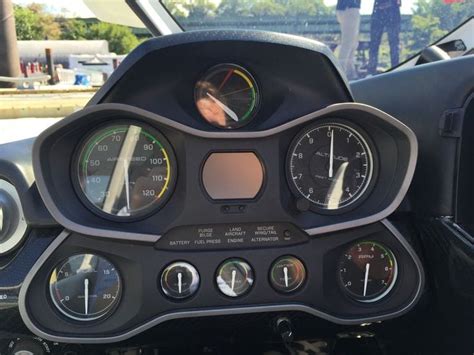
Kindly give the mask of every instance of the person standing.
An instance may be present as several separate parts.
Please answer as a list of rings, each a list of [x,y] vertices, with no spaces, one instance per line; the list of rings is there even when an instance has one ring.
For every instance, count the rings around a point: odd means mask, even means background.
[[[383,33],[386,27],[390,50],[391,66],[393,67],[399,64],[399,38],[401,22],[401,14],[400,12],[401,0],[375,0],[371,21],[369,53],[368,74],[376,74],[377,70],[379,49]]]
[[[358,46],[358,42],[360,22],[360,12],[361,0],[338,0],[336,7],[336,15],[341,28],[341,41],[339,51],[339,61],[344,71],[349,79],[356,79],[357,77],[354,61],[355,57],[355,53]]]

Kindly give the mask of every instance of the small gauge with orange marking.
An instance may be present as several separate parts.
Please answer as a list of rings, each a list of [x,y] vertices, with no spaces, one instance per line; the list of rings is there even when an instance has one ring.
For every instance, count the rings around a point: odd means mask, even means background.
[[[201,80],[196,83],[194,96],[197,109],[205,121],[214,126],[225,129],[234,129],[239,128],[249,123],[255,116],[258,110],[260,99],[258,87],[256,82],[252,75],[245,69],[235,64],[220,64],[209,69],[205,74]]]

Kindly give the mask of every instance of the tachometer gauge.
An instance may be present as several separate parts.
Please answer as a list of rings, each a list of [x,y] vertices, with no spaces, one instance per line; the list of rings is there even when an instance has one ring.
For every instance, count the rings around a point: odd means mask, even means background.
[[[233,64],[223,64],[211,68],[195,86],[195,101],[197,109],[203,118],[209,123],[220,128],[235,129],[243,126],[250,122],[254,117],[257,111],[259,102],[259,91],[256,83],[254,79],[248,71],[241,67]]]
[[[287,170],[290,187],[300,199],[306,202],[309,208],[319,211],[336,211],[341,210],[353,204],[368,192],[368,188],[373,178],[374,172],[374,154],[368,142],[368,138],[364,138],[365,134],[347,124],[338,121],[327,123],[320,123],[304,130],[296,137],[291,145],[288,155]]]
[[[176,178],[176,164],[172,149],[168,142],[158,131],[140,124],[111,124],[99,129],[87,138],[81,148],[76,165],[77,177],[79,184],[79,194],[86,203],[92,206],[92,210],[107,216],[121,219],[142,216],[163,205],[171,194]]]
[[[339,262],[339,275],[342,288],[350,297],[362,302],[374,302],[381,299],[388,294],[393,287],[395,283],[397,275],[397,264],[394,256],[390,249],[380,243],[371,241],[362,241],[355,244],[345,251]]]
[[[89,321],[98,319],[110,313],[119,301],[121,293],[121,280],[118,272],[115,266],[105,258],[92,254],[78,254],[70,257],[57,267],[53,271],[50,277],[49,286],[51,299],[58,310],[63,314],[72,319],[82,321]]]

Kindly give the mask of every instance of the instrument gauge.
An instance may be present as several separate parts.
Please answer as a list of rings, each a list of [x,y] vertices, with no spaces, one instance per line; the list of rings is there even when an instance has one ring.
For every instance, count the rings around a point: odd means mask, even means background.
[[[380,243],[372,241],[361,241],[349,247],[342,256],[339,262],[339,277],[342,288],[351,298],[361,302],[374,302],[379,300],[386,296],[394,286],[398,274],[397,263],[395,257],[391,250]]]
[[[172,299],[179,300],[193,296],[198,290],[200,282],[199,274],[195,267],[189,263],[177,261],[167,266],[163,271],[161,275],[160,282],[161,288],[165,295]]]
[[[249,72],[243,68],[234,64],[221,64],[210,69],[196,84],[194,93],[197,110],[205,121],[210,124],[217,127],[227,129],[235,129],[243,126],[249,123],[255,116],[258,110],[260,96],[257,84],[255,80]]]
[[[53,270],[50,277],[49,284],[50,296],[55,306],[61,313],[74,320],[83,321],[90,321],[98,319],[110,314],[118,303],[121,295],[122,286],[120,276],[115,266],[109,261],[103,257],[93,254],[78,254],[70,257],[64,261]]]
[[[242,296],[248,292],[252,287],[255,279],[252,267],[244,260],[236,258],[225,260],[218,268],[216,278],[216,283],[219,290],[226,296],[234,298]]]
[[[297,197],[305,202],[301,205],[318,212],[330,211],[337,212],[347,208],[368,194],[370,185],[374,177],[374,153],[368,138],[360,129],[339,121],[324,123],[319,123],[304,130],[297,135],[290,146],[287,163],[287,174],[290,187]]]
[[[82,145],[76,164],[76,171],[79,195],[92,211],[110,218],[123,219],[141,217],[162,206],[170,196],[176,180],[176,161],[170,145],[162,134],[150,127],[139,124],[123,124],[119,123],[107,125],[93,132]]]

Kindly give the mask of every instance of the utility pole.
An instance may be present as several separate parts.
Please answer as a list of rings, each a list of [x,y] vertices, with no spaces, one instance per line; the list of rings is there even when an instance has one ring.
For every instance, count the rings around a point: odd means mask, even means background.
[[[17,77],[20,75],[20,69],[19,54],[18,50],[13,5],[11,0],[0,0],[0,76]],[[0,82],[0,87],[15,87],[14,84]]]

